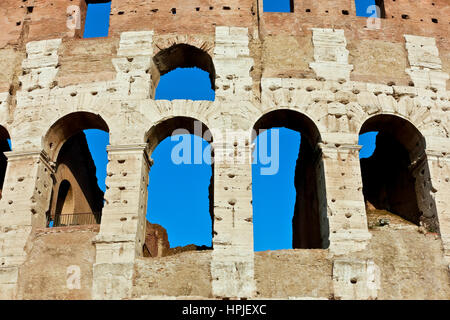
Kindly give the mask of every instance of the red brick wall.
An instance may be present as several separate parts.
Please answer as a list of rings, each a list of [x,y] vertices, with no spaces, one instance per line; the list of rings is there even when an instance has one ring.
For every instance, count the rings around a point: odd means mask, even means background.
[[[133,30],[153,30],[157,33],[205,34],[214,34],[215,30],[215,26],[225,25],[229,26],[248,27],[252,29],[252,25],[256,25],[257,11],[256,0],[191,0],[187,1],[183,0],[153,0],[149,1],[137,0],[112,0],[110,27],[110,33],[114,33]]]
[[[86,9],[86,4],[84,0],[2,0],[0,4],[0,30],[2,30],[0,37],[0,48],[9,44],[14,45],[35,40],[39,40],[66,37],[82,37],[83,23],[85,19]],[[81,20],[81,29],[77,30],[74,35],[74,31],[69,30],[67,26],[67,8],[72,5],[80,6]]]
[[[387,41],[404,42],[403,34],[411,34],[425,36],[436,37],[441,49],[448,50],[449,44],[450,0],[385,0],[386,19],[381,19],[381,30],[366,30],[367,18],[357,17],[354,0],[294,0],[294,13],[262,13],[262,1],[260,5],[260,28],[262,35],[273,34],[289,34],[294,35],[306,33],[310,27],[346,29],[346,38],[367,39],[378,39]],[[404,14],[409,15],[409,19],[401,18]],[[348,15],[343,14],[342,10],[348,10]],[[433,23],[432,18],[438,19],[438,23]]]
[[[389,41],[403,41],[402,35],[406,33],[427,36],[434,36],[438,38],[441,47],[446,49],[449,47],[447,39],[441,39],[449,34],[450,1],[446,0],[385,0],[386,19],[382,19],[382,29],[376,31],[364,29],[367,19],[362,17],[356,17],[354,0],[294,0],[294,13],[262,13],[263,1],[259,0],[260,28],[262,35],[286,33],[294,34],[303,33],[311,27],[330,27],[349,29],[347,36],[363,39],[383,39]],[[148,29],[161,33],[177,33],[212,34],[216,25],[245,26],[251,29],[257,26],[258,5],[256,0],[217,0],[211,1],[203,0],[177,1],[157,0],[148,1],[140,0],[112,0],[110,33],[113,34],[124,31]],[[67,17],[66,8],[71,5],[80,5],[83,22],[86,9],[85,0],[28,0],[24,2],[16,0],[2,0],[0,6],[0,25],[2,32],[0,36],[0,47],[8,43],[16,44],[23,32],[26,41],[72,36],[66,25]],[[33,11],[29,12],[26,7],[33,7]],[[82,29],[75,36],[82,36]],[[403,19],[401,15],[408,15],[408,19]],[[348,11],[348,15],[343,14],[343,10]],[[433,23],[431,19],[437,19],[437,23]]]
[[[411,78],[403,71],[408,67],[403,35],[408,34],[435,37],[442,62],[444,71],[450,72],[450,43],[449,38],[450,0],[385,0],[386,19],[381,19],[381,28],[377,30],[367,30],[367,18],[357,17],[354,0],[294,0],[294,13],[263,13],[263,0],[112,0],[111,9],[109,39],[115,39],[120,32],[138,30],[155,30],[156,36],[171,34],[189,35],[198,38],[213,39],[216,26],[222,25],[248,27],[251,35],[258,29],[263,45],[261,66],[264,76],[312,76],[309,64],[313,59],[310,28],[335,28],[344,29],[350,52],[349,62],[355,66],[351,79],[356,80],[387,83],[392,81],[398,84],[407,85]],[[72,39],[82,37],[84,25],[75,33],[67,29],[67,7],[71,5],[80,5],[82,22],[86,19],[86,0],[0,0],[0,48],[20,45],[29,41],[56,38]],[[253,49],[252,53],[257,65],[259,52]],[[33,7],[32,13],[26,7]],[[388,51],[397,57],[389,56]]]

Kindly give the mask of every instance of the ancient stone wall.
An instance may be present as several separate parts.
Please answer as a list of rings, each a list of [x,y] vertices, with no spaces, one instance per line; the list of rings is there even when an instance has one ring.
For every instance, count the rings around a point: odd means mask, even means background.
[[[85,13],[85,1],[6,1],[0,4],[3,31],[0,40],[0,124],[11,138],[12,150],[5,153],[8,160],[0,204],[0,299],[17,299],[34,296],[45,276],[31,272],[34,262],[48,260],[45,251],[60,250],[33,235],[46,224],[46,212],[50,209],[58,153],[69,138],[86,129],[100,129],[110,133],[105,199],[99,233],[77,246],[78,256],[95,254],[95,260],[81,260],[81,264],[92,272],[92,280],[81,297],[97,299],[115,299],[189,296],[215,298],[300,298],[305,297],[347,299],[418,298],[449,298],[450,226],[449,54],[448,29],[450,7],[446,0],[385,1],[386,18],[370,21],[381,24],[379,29],[370,29],[366,18],[355,17],[354,1],[294,1],[293,13],[263,13],[261,1],[176,2],[112,0],[110,37],[100,39],[80,39],[83,29],[67,29],[67,4],[79,4],[82,18]],[[214,165],[212,190],[213,250],[186,252],[166,257],[145,257],[148,172],[152,163],[151,154],[156,145],[178,128],[192,130],[196,119],[213,132]],[[303,249],[275,252],[253,253],[252,177],[251,173],[252,129],[287,126],[308,134],[312,142],[316,183],[322,249]],[[369,229],[359,154],[358,135],[374,128],[391,132],[407,150],[419,209],[422,213],[424,225],[402,229],[386,227],[380,231]],[[197,65],[210,73],[216,96],[215,101],[154,100],[154,93],[161,75],[177,67]],[[44,286],[49,297],[72,297],[69,293]],[[414,275],[430,270],[426,276],[419,279]],[[418,132],[411,136],[406,124]],[[62,260],[53,254],[54,263]],[[438,284],[439,290],[429,294]]]
[[[36,229],[32,236],[32,243],[27,260],[20,268],[20,273],[17,298],[29,300],[81,299],[82,300],[91,299],[92,275],[92,269],[95,258],[95,247],[92,243],[92,240],[98,232],[98,226],[67,227],[47,229]]]

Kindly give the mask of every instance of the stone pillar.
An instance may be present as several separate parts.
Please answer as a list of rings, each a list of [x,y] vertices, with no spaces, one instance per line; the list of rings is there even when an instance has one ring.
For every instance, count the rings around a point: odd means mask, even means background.
[[[359,152],[361,145],[342,145],[330,144],[322,145],[328,211],[328,217],[330,229],[330,252],[333,256],[333,280],[335,299],[373,299],[377,297],[377,289],[379,285],[379,269],[371,259],[364,258],[364,252],[367,248],[371,236],[368,230],[364,199],[362,188],[362,180],[360,167]]]
[[[314,48],[314,60],[316,61],[310,63],[310,67],[316,73],[317,77],[329,80],[343,80],[350,81],[350,74],[354,67],[348,63],[349,52],[346,48],[347,42],[343,29],[331,29],[311,28],[312,32],[312,40]]]
[[[411,35],[404,35],[405,39],[405,45],[408,53],[408,57],[410,68],[406,69],[406,73],[410,76],[416,88],[433,88],[439,91],[445,92],[446,88],[446,83],[450,76],[445,72],[443,72],[442,66],[442,62],[439,56],[439,52],[437,47],[435,38],[431,37],[426,37]]]
[[[428,201],[427,203],[429,207],[435,206],[436,210],[434,211],[437,215],[439,222],[439,228],[443,244],[445,257],[450,269],[450,155],[442,153],[434,152],[426,150],[426,153],[430,178],[429,179],[425,178],[425,183],[432,183],[430,188],[431,194],[424,195],[435,201]]]
[[[330,250],[336,254],[345,254],[349,252],[354,252],[361,251],[365,249],[371,237],[368,230],[364,199],[362,188],[362,180],[360,167],[359,152],[361,146],[357,145],[343,145],[337,146],[333,144],[321,145],[323,155],[327,200],[329,225],[330,227]]]
[[[94,241],[96,248],[96,262],[94,266],[92,299],[123,299],[131,296],[133,272],[135,258],[143,255],[143,247],[145,240],[145,225],[146,221],[148,176],[150,163],[145,144],[130,145],[108,146],[108,160],[106,184],[105,203],[102,213],[102,219],[99,233]]]
[[[39,151],[31,152],[12,152],[5,152],[8,162],[0,206],[0,299],[16,299],[19,268],[26,259],[27,255],[27,242],[33,228],[46,226],[46,212],[49,206],[53,181],[52,176],[53,170],[45,153]]]
[[[241,297],[252,297],[255,292],[254,267],[253,234],[252,190],[251,146],[248,138],[242,136],[229,139],[225,142],[214,142],[212,146],[214,153],[214,226],[213,249],[211,268],[213,296],[234,298]]]

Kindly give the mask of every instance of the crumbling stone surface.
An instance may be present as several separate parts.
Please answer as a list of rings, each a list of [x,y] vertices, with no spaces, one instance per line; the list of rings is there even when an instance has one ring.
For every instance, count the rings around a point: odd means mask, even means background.
[[[327,250],[317,249],[312,250],[282,250],[259,252],[255,253],[255,275],[257,291],[257,297],[262,299],[267,298],[300,298],[309,297],[317,299],[322,298],[330,299],[333,294],[332,271],[332,258]]]
[[[96,38],[92,39],[88,39],[67,41],[63,42],[59,50],[59,59],[61,66],[55,79],[60,87],[64,87],[83,83],[109,81],[113,81],[116,75],[116,71],[111,60],[111,56],[117,53],[118,43],[118,38]]]
[[[422,234],[417,226],[412,229],[401,229],[390,226],[378,227],[371,229],[372,239],[370,245],[374,263],[378,266],[380,273],[378,292],[378,299],[382,300],[387,299],[431,299],[448,300],[450,296],[450,290],[447,264],[442,255],[442,242],[439,236],[434,233]]]
[[[197,251],[193,252],[185,252],[172,256],[156,258],[140,258],[136,260],[135,267],[135,275],[133,281],[133,289],[132,298],[138,298],[141,296],[196,296],[205,298],[212,297],[212,282],[210,270],[211,252],[205,251]]]
[[[53,300],[57,299],[64,300],[82,300],[91,299],[91,293],[93,272],[92,272],[95,259],[95,246],[91,243],[98,231],[91,228],[70,227],[68,228],[56,228],[50,232],[45,233],[41,231],[34,236],[27,260],[21,267],[19,273],[19,287],[18,298],[22,299],[41,300]]]
[[[144,257],[162,257],[167,255],[167,251],[170,249],[170,245],[168,239],[167,231],[161,226],[157,224],[152,224],[147,221],[146,226],[146,233],[144,253]]]
[[[392,228],[407,229],[417,230],[417,225],[412,222],[405,219],[394,213],[384,210],[377,209],[368,201],[366,201],[366,211],[368,227],[369,229],[373,229],[378,227],[389,226]]]

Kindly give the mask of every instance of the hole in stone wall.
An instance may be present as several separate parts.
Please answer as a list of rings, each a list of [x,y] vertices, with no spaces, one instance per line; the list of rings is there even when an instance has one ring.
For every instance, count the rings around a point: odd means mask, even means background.
[[[379,226],[378,221],[382,218],[404,224],[413,224],[418,225],[422,222],[430,229],[438,229],[435,209],[428,207],[434,201],[429,195],[431,186],[427,183],[428,179],[425,174],[420,174],[421,171],[428,174],[428,166],[425,153],[425,140],[418,130],[408,121],[395,116],[385,115],[380,115],[371,118],[365,122],[361,130],[360,143],[371,145],[370,152],[364,152],[364,147],[360,153],[360,162],[363,185],[363,192],[366,203],[366,210],[369,223],[369,227]]]
[[[107,37],[109,32],[109,22],[111,10],[111,1],[106,2],[101,0],[92,0],[87,2],[87,9],[83,38]],[[119,15],[124,14],[124,11],[117,12]]]
[[[214,86],[215,80],[215,69],[211,58],[207,53],[202,50],[192,46],[184,44],[179,44],[171,47],[160,52],[153,58],[156,66],[152,72],[153,87],[155,90],[155,99],[164,99],[169,100],[178,99],[201,100],[214,100],[215,96]]]
[[[294,1],[292,0],[264,0],[263,3],[263,12],[294,12]]]
[[[146,228],[146,239],[144,249],[144,256],[154,257],[171,255],[187,251],[200,250],[207,250],[212,248],[213,220],[213,170],[211,162],[211,148],[208,141],[199,136],[206,137],[205,132],[207,128],[199,122],[189,118],[173,118],[158,125],[151,130],[148,135],[153,164],[149,173],[147,221]]]
[[[177,68],[161,77],[156,90],[155,95],[155,100],[172,100],[177,99],[200,100],[207,100],[214,101],[215,93],[210,87],[210,79],[208,73],[198,68]]]
[[[254,245],[255,251],[301,248],[307,249],[328,247],[328,223],[325,205],[326,201],[322,162],[317,146],[320,139],[318,131],[313,122],[298,112],[284,110],[271,112],[260,119],[255,126],[256,133],[255,148],[253,156],[252,176],[254,237]]]

